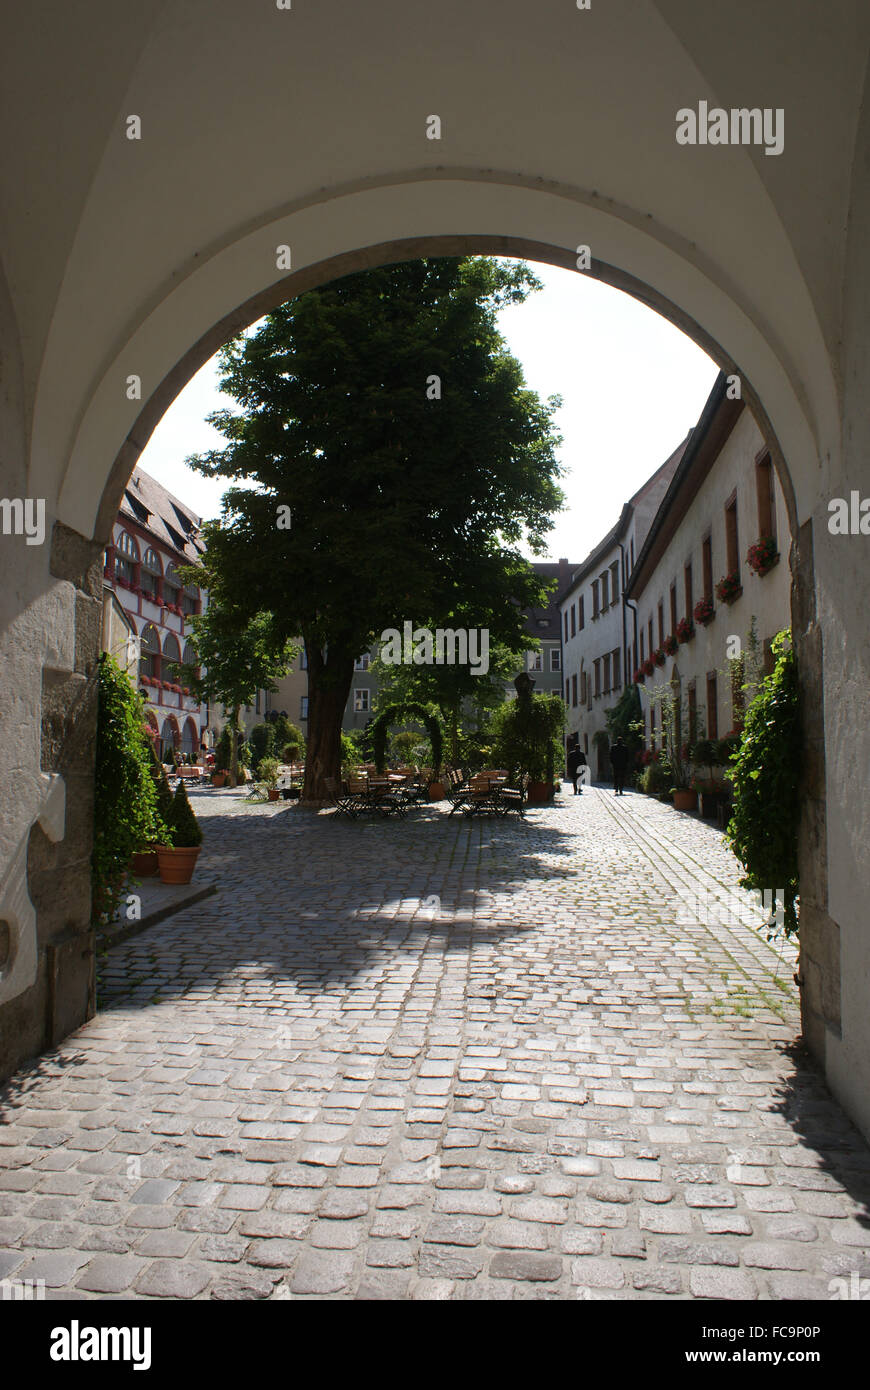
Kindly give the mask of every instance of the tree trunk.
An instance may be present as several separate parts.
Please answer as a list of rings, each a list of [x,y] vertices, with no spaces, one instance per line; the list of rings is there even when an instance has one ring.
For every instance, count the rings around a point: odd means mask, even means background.
[[[451,761],[454,769],[458,767],[459,761],[459,708],[458,704],[454,704],[451,711]],[[436,773],[440,770],[435,769]]]
[[[320,651],[306,643],[309,681],[308,730],[303,803],[317,805],[328,803],[329,795],[325,783],[327,778],[341,779],[341,730],[344,711],[353,677],[354,658],[330,651],[325,662]]]
[[[239,767],[238,758],[238,723],[240,706],[236,705],[233,709],[230,726],[230,766],[228,776],[228,785],[233,788],[238,785],[238,771]]]

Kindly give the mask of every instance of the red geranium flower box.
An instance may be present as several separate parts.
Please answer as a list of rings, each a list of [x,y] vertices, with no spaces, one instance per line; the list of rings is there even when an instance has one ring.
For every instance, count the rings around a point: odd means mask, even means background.
[[[698,601],[693,611],[694,620],[702,625],[706,625],[710,623],[714,616],[715,610],[711,599],[705,597]]]
[[[780,557],[774,536],[763,537],[749,548],[746,558],[751,569],[762,578],[778,562]]]
[[[655,668],[653,660],[651,657],[647,657],[643,664],[643,668],[645,675],[652,676]]]
[[[666,654],[664,648],[658,648],[654,654],[654,658],[655,664],[661,667],[665,665],[666,661]]]
[[[715,592],[718,599],[727,604],[733,603],[739,596],[742,591],[738,573],[732,572],[725,576],[717,583]]]
[[[694,627],[692,623],[689,619],[684,617],[677,624],[676,636],[679,643],[687,643],[694,637]]]
[[[664,650],[668,656],[673,656],[677,653],[678,647],[678,642],[676,636],[672,634],[665,639],[664,646]]]

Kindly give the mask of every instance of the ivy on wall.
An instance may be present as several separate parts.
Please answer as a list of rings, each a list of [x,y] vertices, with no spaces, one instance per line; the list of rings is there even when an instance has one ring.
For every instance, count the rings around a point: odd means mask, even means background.
[[[726,774],[734,788],[733,811],[725,836],[746,871],[740,886],[761,891],[784,890],[783,928],[787,936],[798,932],[798,832],[800,816],[799,782],[801,761],[801,728],[796,660],[788,628],[773,639],[774,671],[764,679],[746,712],[742,737]]]
[[[144,701],[111,656],[103,652],[99,662],[93,847],[92,856],[92,921],[111,920],[126,888],[131,855],[150,843],[167,842],[167,833],[158,809],[158,789],[151,772],[151,749],[144,723]]]

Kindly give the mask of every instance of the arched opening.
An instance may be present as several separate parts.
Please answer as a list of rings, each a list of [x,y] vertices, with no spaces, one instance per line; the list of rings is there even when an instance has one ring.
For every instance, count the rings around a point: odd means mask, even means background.
[[[179,749],[181,740],[177,719],[173,716],[166,716],[163,721],[160,734],[161,744],[161,757],[164,762],[169,760],[172,754]]]

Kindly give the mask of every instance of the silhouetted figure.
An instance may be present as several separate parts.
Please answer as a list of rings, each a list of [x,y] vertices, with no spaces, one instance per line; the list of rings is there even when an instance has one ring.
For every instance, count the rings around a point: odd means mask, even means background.
[[[567,768],[569,777],[572,781],[575,795],[582,795],[582,787],[578,787],[578,780],[581,775],[581,769],[587,765],[587,760],[585,754],[578,744],[569,751],[567,758]]]
[[[620,735],[610,747],[609,754],[611,764],[613,771],[615,795],[623,795],[625,774],[630,752],[625,746]]]

